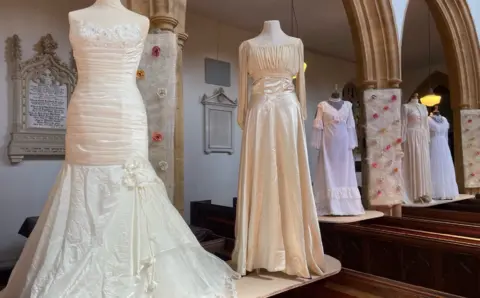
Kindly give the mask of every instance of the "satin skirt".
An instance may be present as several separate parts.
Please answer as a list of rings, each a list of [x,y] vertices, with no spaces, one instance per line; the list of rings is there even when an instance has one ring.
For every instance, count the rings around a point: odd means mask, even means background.
[[[280,271],[292,275],[308,278],[311,272],[322,276],[324,269],[324,253],[315,206],[308,160],[304,125],[298,100],[291,84],[285,80],[262,81],[261,90],[255,86],[250,101],[243,133],[236,222],[236,241],[232,260],[237,265],[237,271],[243,275],[248,271],[262,268],[272,272]]]

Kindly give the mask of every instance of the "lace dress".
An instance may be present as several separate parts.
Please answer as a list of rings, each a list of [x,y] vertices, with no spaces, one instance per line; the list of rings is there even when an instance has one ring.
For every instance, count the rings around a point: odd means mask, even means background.
[[[322,242],[315,207],[309,168],[304,127],[304,120],[306,116],[306,103],[303,66],[303,45],[300,39],[292,38],[291,43],[283,45],[257,45],[251,40],[242,43],[240,47],[239,101],[238,122],[243,131],[236,223],[236,243],[232,259],[241,275],[260,267],[271,271],[282,271],[288,274],[304,277],[310,277],[309,269],[319,275],[323,274],[324,256]],[[247,92],[247,78],[249,74],[254,80],[249,101]],[[298,74],[296,81],[297,97],[292,79],[294,74]]]
[[[455,170],[452,157],[448,143],[448,133],[450,125],[447,119],[442,116],[430,116],[428,120],[430,131],[430,162],[432,181],[433,199],[455,199],[459,194],[458,186],[456,180]]]
[[[146,111],[136,83],[136,74],[147,33],[135,24],[105,28],[92,24],[71,21],[70,35],[79,74],[78,83],[70,103],[67,116],[66,159],[34,230],[29,238],[5,290],[0,294],[1,298],[143,298],[199,298],[236,297],[233,278],[240,277],[227,264],[203,249],[183,219],[169,201],[164,184],[156,175],[148,160],[148,139]]]
[[[417,103],[403,104],[402,111],[402,138],[404,142],[402,148],[404,152],[403,167],[403,172],[407,196],[406,203],[412,203],[427,202],[431,201],[432,191],[430,162],[429,143],[428,112],[424,105]]]
[[[351,103],[345,101],[338,111],[328,103],[324,101],[318,104],[316,116],[313,126],[312,145],[319,151],[314,183],[315,201],[318,215],[337,215],[341,216],[356,215],[360,215],[365,213],[361,200],[356,177],[354,156],[352,150],[356,148],[358,144]]]

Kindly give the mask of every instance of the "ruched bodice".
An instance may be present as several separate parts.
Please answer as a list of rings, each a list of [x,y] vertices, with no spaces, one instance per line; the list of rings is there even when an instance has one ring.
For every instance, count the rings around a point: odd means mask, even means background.
[[[143,32],[137,24],[126,24],[104,27],[89,23],[72,21],[70,32],[70,38],[78,72],[78,81],[69,106],[67,121],[66,152],[66,159],[70,162],[81,164],[99,165],[122,164],[125,160],[134,155],[146,158],[148,154],[148,139],[147,116],[141,95],[136,84],[136,72],[141,58],[146,32]]]

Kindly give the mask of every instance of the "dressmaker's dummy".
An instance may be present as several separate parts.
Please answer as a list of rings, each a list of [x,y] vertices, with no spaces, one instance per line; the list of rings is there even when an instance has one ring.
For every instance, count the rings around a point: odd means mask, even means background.
[[[314,191],[317,214],[320,216],[332,215],[333,216],[351,216],[364,214],[364,209],[361,200],[356,177],[354,156],[353,151],[358,145],[356,131],[351,102],[342,99],[336,85],[334,92],[329,99],[318,104],[315,118],[313,122],[312,137],[312,144],[315,149],[319,150],[317,163],[314,176]]]
[[[129,10],[122,5],[121,0],[97,0],[94,4],[86,8],[70,12],[68,16],[70,23],[74,22],[87,23],[91,22],[98,26],[110,27],[113,26],[118,26],[123,24],[128,25],[137,25],[141,27],[142,32],[148,32],[150,23],[148,18],[133,12]]]
[[[427,203],[431,201],[432,191],[430,162],[429,145],[430,136],[428,122],[428,112],[426,107],[418,101],[418,94],[414,94],[410,101],[402,106],[402,135],[404,156],[403,163],[403,172],[406,190],[408,198],[406,203]]]
[[[439,107],[437,104],[428,120],[430,132],[430,161],[432,181],[432,198],[436,200],[444,200],[453,199],[459,195],[458,186],[456,182],[456,175],[452,157],[448,143],[448,139],[449,123],[447,119],[440,114]]]
[[[322,275],[325,261],[316,212],[308,162],[304,122],[306,115],[306,107],[303,42],[299,39],[289,36],[282,31],[279,21],[265,21],[262,32],[256,37],[241,43],[239,51],[239,71],[238,124],[243,130],[236,222],[236,240],[232,260],[241,274],[260,269],[276,272],[281,271],[288,274],[308,278],[313,273]],[[248,76],[253,78],[250,97],[248,93]],[[295,86],[292,80],[296,77]]]

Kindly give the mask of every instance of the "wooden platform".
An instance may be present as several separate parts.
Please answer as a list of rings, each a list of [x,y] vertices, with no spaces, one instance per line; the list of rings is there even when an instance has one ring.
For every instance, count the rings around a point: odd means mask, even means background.
[[[403,204],[404,207],[408,207],[421,208],[430,207],[445,204],[461,201],[475,198],[475,195],[464,194],[460,194],[459,196],[454,199],[450,200],[433,200],[429,203],[406,204]]]
[[[264,298],[273,296],[293,289],[307,285],[334,275],[340,272],[341,268],[341,263],[336,259],[327,255],[326,256],[326,262],[327,272],[322,276],[315,276],[311,279],[296,278],[282,273],[272,273],[261,271],[259,275],[255,273],[247,275],[237,282],[238,298]]]
[[[371,219],[383,217],[384,215],[385,214],[379,211],[369,210],[365,210],[365,214],[356,216],[320,216],[318,217],[318,221],[322,223],[351,223],[358,222]]]

